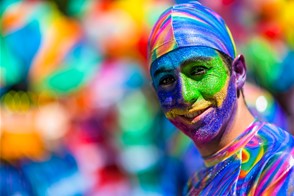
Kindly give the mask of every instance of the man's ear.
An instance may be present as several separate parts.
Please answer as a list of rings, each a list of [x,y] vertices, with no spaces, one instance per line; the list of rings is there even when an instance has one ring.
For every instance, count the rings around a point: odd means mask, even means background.
[[[239,55],[233,60],[232,67],[232,73],[235,77],[235,83],[238,90],[241,90],[245,83],[246,79],[246,72],[247,72],[245,60],[243,55]]]

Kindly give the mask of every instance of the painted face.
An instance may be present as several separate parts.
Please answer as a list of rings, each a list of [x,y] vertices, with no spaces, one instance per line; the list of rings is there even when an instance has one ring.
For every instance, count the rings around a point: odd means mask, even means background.
[[[151,66],[150,73],[153,81],[153,85],[155,89],[163,110],[166,116],[172,123],[186,134],[198,145],[204,144],[215,139],[222,134],[228,124],[232,120],[231,117],[235,110],[235,104],[237,97],[233,78],[228,68],[220,55],[216,50],[206,47],[185,47],[170,52],[154,61]]]

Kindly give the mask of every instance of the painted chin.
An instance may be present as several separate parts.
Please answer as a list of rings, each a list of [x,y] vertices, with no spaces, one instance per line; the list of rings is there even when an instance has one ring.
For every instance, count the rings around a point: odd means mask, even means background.
[[[172,119],[169,120],[175,125],[175,126],[181,130],[187,135],[192,138],[196,135],[197,131],[207,124],[207,122],[211,122],[212,117],[214,116],[215,108],[211,107],[208,107],[203,110],[195,112],[193,112],[183,115],[179,115]]]
[[[184,115],[180,115],[178,118],[184,123],[188,125],[194,125],[201,124],[202,120],[210,113],[214,110],[213,109],[212,107],[209,107],[200,111],[189,113]]]

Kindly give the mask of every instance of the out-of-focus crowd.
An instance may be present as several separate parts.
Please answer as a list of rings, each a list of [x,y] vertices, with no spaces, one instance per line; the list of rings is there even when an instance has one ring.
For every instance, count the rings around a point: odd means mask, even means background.
[[[202,159],[192,143],[166,120],[159,108],[148,74],[147,47],[149,34],[155,21],[164,10],[173,4],[187,2],[183,0],[103,0],[99,1],[83,0],[66,1],[58,0],[3,0],[0,4],[1,25],[0,32],[0,195],[131,195],[180,195],[188,178],[202,163]],[[207,0],[202,2],[218,12],[223,16],[231,30],[239,53],[244,53],[248,68],[248,82],[244,89],[245,97],[248,105],[256,117],[277,124],[288,131],[294,133],[294,15],[294,0],[223,0],[219,1]]]

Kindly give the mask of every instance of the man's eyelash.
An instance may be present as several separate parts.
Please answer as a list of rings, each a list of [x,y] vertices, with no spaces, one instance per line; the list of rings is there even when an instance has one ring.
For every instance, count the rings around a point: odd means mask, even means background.
[[[174,76],[168,75],[170,76],[166,76],[160,79],[159,84],[160,85],[164,85],[162,86],[166,85],[169,85],[175,82],[176,80]]]
[[[198,67],[193,67],[190,72],[191,75],[201,75],[206,73],[209,69],[207,67],[201,66],[196,66]]]

